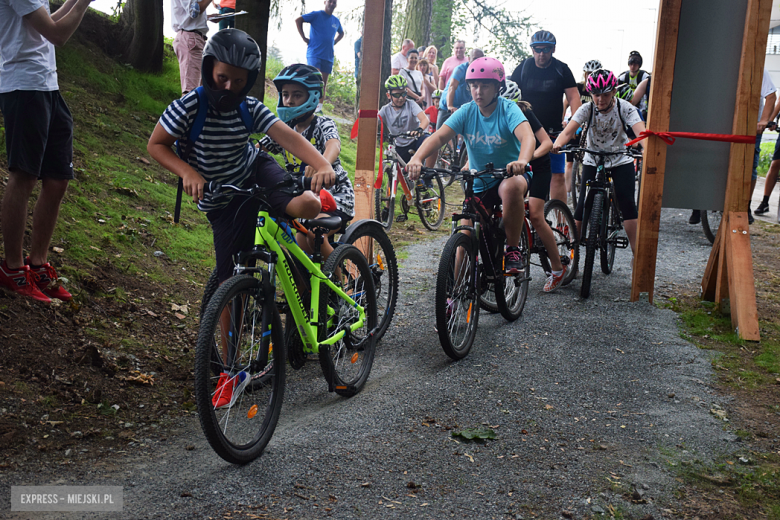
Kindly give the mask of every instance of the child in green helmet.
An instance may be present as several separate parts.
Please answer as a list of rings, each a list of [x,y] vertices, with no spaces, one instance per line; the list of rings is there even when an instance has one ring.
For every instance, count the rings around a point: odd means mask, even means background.
[[[384,132],[395,135],[411,131],[414,137],[400,137],[395,140],[396,151],[402,160],[407,163],[411,160],[412,152],[419,149],[422,144],[430,135],[426,130],[429,125],[429,119],[420,107],[413,101],[407,99],[407,80],[399,75],[391,75],[385,83],[389,103],[380,109],[379,114],[384,125]],[[436,153],[426,158],[426,166],[433,167],[436,159]]]

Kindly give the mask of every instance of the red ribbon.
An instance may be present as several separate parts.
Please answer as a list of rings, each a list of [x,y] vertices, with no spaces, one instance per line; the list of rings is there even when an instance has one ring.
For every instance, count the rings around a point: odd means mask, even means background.
[[[383,176],[383,121],[378,110],[358,110],[358,119],[355,121],[351,130],[350,139],[356,139],[358,134],[359,122],[360,119],[379,118],[380,122],[380,136],[379,159],[379,172],[373,188],[377,189],[381,188]]]
[[[650,130],[645,130],[636,138],[626,143],[626,146],[631,146],[645,139],[650,136],[657,136],[667,144],[671,145],[675,142],[676,138],[686,138],[702,140],[750,144],[754,144],[756,140],[755,136],[718,134],[683,132],[657,132]]]

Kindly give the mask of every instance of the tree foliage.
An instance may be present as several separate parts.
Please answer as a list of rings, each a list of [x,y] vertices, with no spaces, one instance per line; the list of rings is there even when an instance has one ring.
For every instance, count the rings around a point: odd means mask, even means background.
[[[481,46],[486,54],[493,56],[506,61],[520,61],[529,56],[526,46],[533,28],[530,16],[524,16],[521,12],[507,10],[501,5],[494,6],[488,4],[487,0],[450,0],[457,6],[457,13],[453,22],[453,34],[461,30],[478,28],[477,40],[480,40],[481,33],[486,33],[489,41]]]
[[[438,50],[438,55],[439,65],[452,54],[452,38],[453,0],[433,0],[432,5],[432,11],[430,21],[430,45],[434,45]]]
[[[431,22],[432,0],[407,0],[406,13],[404,21],[403,39],[412,39],[417,47],[429,45],[430,39]]]

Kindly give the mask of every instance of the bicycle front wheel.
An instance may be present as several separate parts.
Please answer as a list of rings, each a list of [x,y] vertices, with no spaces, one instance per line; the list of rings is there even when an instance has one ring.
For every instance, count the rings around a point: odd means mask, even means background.
[[[206,284],[204,289],[204,293],[201,302],[199,318],[201,324],[209,303],[219,286],[217,269],[215,267],[212,271]],[[214,375],[219,376],[220,372],[220,361],[218,356],[215,352],[212,358],[212,367]]]
[[[196,352],[195,373],[195,395],[201,426],[208,441],[216,453],[226,461],[237,464],[247,463],[260,456],[273,435],[281,410],[284,392],[286,359],[281,320],[273,302],[265,302],[260,281],[252,276],[233,276],[216,290],[202,316]],[[269,330],[263,330],[262,321],[266,304],[274,307]]]
[[[343,338],[331,345],[319,345],[319,359],[325,378],[331,389],[341,396],[350,397],[358,393],[364,385],[371,371],[376,347],[376,337],[378,318],[375,289],[371,270],[365,257],[355,246],[344,245],[335,249],[322,268],[323,273],[364,309],[365,316],[362,327],[346,333]],[[320,285],[320,321],[327,320],[327,327],[320,327],[320,341],[324,341],[333,333],[346,330],[359,321],[360,316],[357,308],[338,295],[325,284]]]
[[[439,149],[435,166],[436,168],[445,169],[451,169],[453,165],[453,161],[456,154],[452,139],[447,142]],[[442,176],[445,187],[451,185],[455,179],[455,174],[446,174]]]
[[[365,225],[357,224],[357,228],[348,236],[349,244],[354,245],[362,251],[372,250],[371,256],[368,261],[373,277],[379,321],[375,341],[379,342],[388,328],[393,318],[398,296],[398,288],[399,280],[397,260],[393,246],[387,234],[376,225]]]
[[[382,224],[384,228],[389,230],[392,226],[394,214],[394,201],[390,195],[390,188],[393,184],[393,173],[386,168],[383,173],[383,183],[381,187],[374,190],[374,203],[375,219]]]
[[[616,245],[615,241],[621,227],[619,211],[611,199],[605,198],[604,203],[604,213],[602,217],[602,237],[604,243],[600,250],[600,260],[602,272],[607,275],[612,272],[616,250]]]
[[[514,321],[519,318],[522,313],[527,298],[528,288],[528,284],[530,277],[530,249],[528,241],[528,236],[524,228],[520,237],[520,241],[519,245],[523,266],[519,273],[511,276],[503,276],[503,281],[498,276],[494,288],[497,306],[502,316],[508,321]],[[500,277],[504,273],[498,273]]]
[[[415,189],[415,202],[421,222],[428,229],[433,231],[439,228],[443,220],[445,207],[446,207],[444,186],[440,177],[437,175],[429,179],[432,185],[428,186],[423,183],[418,183]]]
[[[582,175],[582,164],[579,159],[575,158],[572,164],[572,169],[569,190],[571,198],[571,208],[576,209],[580,194],[580,190]]]
[[[580,292],[581,298],[588,298],[590,294],[591,283],[595,258],[596,250],[599,246],[599,235],[601,231],[601,224],[604,194],[601,192],[596,192],[593,198],[587,228],[586,255]]]
[[[498,313],[499,309],[496,302],[495,285],[493,281],[488,281],[481,255],[478,258],[479,294],[479,304],[482,309],[493,314]]]
[[[443,350],[451,359],[458,360],[464,358],[472,347],[476,332],[479,314],[478,295],[475,264],[477,255],[470,237],[461,233],[455,233],[450,237],[443,250],[438,270],[435,297],[435,309],[437,330]]]
[[[577,230],[575,222],[569,207],[561,201],[553,199],[547,202],[544,207],[545,218],[553,231],[556,241],[560,258],[563,265],[567,267],[567,272],[562,282],[562,285],[567,285],[573,281],[577,273],[579,262],[579,241],[577,235]]]

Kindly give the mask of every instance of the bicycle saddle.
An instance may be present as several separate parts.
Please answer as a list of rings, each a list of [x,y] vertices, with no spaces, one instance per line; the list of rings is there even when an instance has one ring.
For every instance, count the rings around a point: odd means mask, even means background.
[[[335,230],[340,228],[342,224],[342,219],[338,216],[331,216],[320,218],[307,220],[303,220],[299,221],[308,229],[311,230],[317,228],[322,228],[330,230]]]

